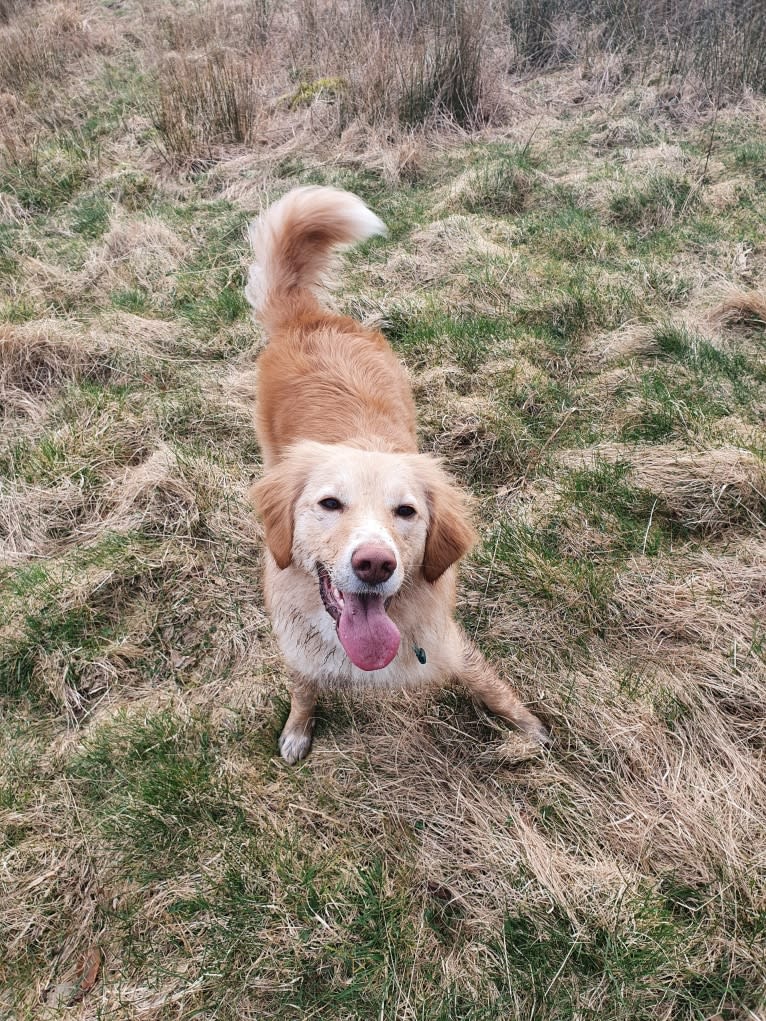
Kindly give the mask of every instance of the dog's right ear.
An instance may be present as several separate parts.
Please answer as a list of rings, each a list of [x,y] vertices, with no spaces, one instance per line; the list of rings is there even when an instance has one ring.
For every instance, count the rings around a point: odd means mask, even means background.
[[[429,508],[430,519],[424,552],[423,571],[425,579],[430,583],[435,582],[454,563],[467,553],[477,537],[471,524],[466,495],[442,469],[436,461],[423,455],[416,455],[418,471],[425,489]]]
[[[294,509],[304,481],[304,472],[300,466],[288,459],[280,462],[268,470],[264,476],[251,487],[248,495],[264,525],[266,544],[279,568],[284,569],[289,566],[292,556]]]

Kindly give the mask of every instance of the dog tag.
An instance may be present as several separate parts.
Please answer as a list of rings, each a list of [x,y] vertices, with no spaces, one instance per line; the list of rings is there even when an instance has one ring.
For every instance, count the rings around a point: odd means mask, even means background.
[[[420,664],[426,664],[427,659],[425,650],[417,645],[418,644],[413,644],[413,649],[416,657]]]

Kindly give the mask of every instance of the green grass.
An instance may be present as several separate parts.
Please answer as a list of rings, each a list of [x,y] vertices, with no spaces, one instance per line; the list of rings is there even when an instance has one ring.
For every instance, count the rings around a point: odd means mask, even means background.
[[[696,190],[686,177],[669,173],[656,173],[647,180],[646,184],[637,186],[632,183],[612,196],[610,206],[613,222],[620,227],[637,230],[642,233],[650,232],[666,227],[682,218],[698,199]]]
[[[198,832],[229,818],[232,809],[225,779],[216,775],[216,760],[212,733],[201,723],[181,724],[172,713],[163,712],[135,721],[118,717],[107,726],[96,731],[86,748],[72,759],[67,769],[67,776],[77,786],[78,796],[84,806],[89,806],[114,853],[120,856],[128,873],[145,882],[160,879],[183,867],[183,858],[195,854]]]
[[[669,326],[658,330],[655,337],[660,352],[666,359],[676,361],[687,367],[701,383],[711,376],[726,379],[731,383],[733,396],[739,404],[747,405],[755,396],[754,385],[766,381],[766,373],[760,365],[754,363],[739,351],[728,351],[715,346],[703,337],[696,336],[684,330]]]
[[[766,146],[762,142],[751,140],[739,146],[735,151],[735,164],[739,167],[750,171],[759,182],[766,180]]]
[[[432,359],[434,350],[439,350],[444,358],[449,358],[469,374],[475,373],[490,358],[511,346],[514,333],[513,325],[503,318],[484,316],[449,316],[438,311],[425,315],[410,316],[396,312],[390,316],[384,330],[395,349],[415,365],[422,365]]]
[[[567,205],[562,209],[551,211],[545,210],[526,216],[520,223],[520,240],[545,253],[556,253],[557,257],[571,261],[587,260],[598,264],[619,267],[623,247],[621,238],[618,232],[602,224],[594,211],[574,205]]]
[[[477,156],[469,187],[463,201],[467,212],[487,214],[502,217],[517,214],[523,210],[533,198],[535,183],[533,172],[538,162],[527,148],[497,147],[481,149]]]
[[[96,195],[90,195],[83,198],[74,206],[72,218],[72,230],[84,238],[93,239],[100,237],[108,227],[111,211],[110,203],[100,196]]]
[[[134,315],[150,317],[154,311],[152,307],[151,300],[146,290],[139,287],[131,289],[121,290],[112,292],[111,301],[114,308],[120,311],[128,312]]]
[[[249,307],[244,297],[244,278],[242,263],[245,252],[244,235],[247,217],[231,208],[227,203],[207,206],[192,206],[181,212],[181,226],[188,231],[188,221],[193,222],[195,251],[179,270],[172,298],[173,311],[196,336],[203,340],[212,338],[224,327],[249,317]]]
[[[0,226],[0,276],[12,276],[17,270],[16,248],[17,243],[16,236],[17,231],[12,226],[4,224]]]
[[[690,439],[705,429],[707,425],[730,415],[734,409],[734,404],[724,392],[712,392],[705,385],[661,369],[651,369],[643,372],[639,382],[637,412],[621,430],[621,437],[626,440],[658,442],[674,439]]]
[[[501,592],[511,604],[524,609],[548,607],[554,609],[567,633],[572,650],[587,651],[594,637],[603,637],[610,618],[610,598],[614,583],[614,567],[598,558],[584,558],[577,552],[568,548],[562,520],[554,516],[550,521],[534,526],[517,523],[503,523],[488,537],[476,561],[488,571],[487,592],[497,595]]]
[[[481,984],[471,995],[458,977],[445,988],[436,959],[424,964],[418,956],[425,948],[459,955],[473,943],[463,908],[448,888],[429,886],[382,854],[362,858],[360,845],[322,847],[306,840],[305,823],[280,836],[248,819],[239,802],[244,794],[218,773],[222,752],[221,735],[197,718],[183,723],[169,711],[138,719],[122,716],[96,731],[86,747],[71,760],[66,772],[82,811],[89,810],[127,875],[142,883],[160,883],[195,864],[212,829],[223,842],[214,867],[194,889],[170,899],[165,906],[166,944],[152,947],[141,941],[142,906],[132,897],[104,917],[105,925],[129,941],[128,966],[145,976],[163,971],[162,954],[175,950],[175,933],[196,932],[204,948],[199,972],[219,981],[206,983],[198,1006],[232,1019],[236,1013],[223,997],[247,992],[252,961],[269,945],[272,961],[294,977],[286,1000],[264,989],[260,1000],[263,1010],[313,1012],[335,1019],[376,1010],[384,1017],[396,1017],[404,978],[417,984],[419,1017],[489,1018],[523,1008],[531,1016],[574,1016],[595,993],[610,1016],[650,1017],[656,1008],[719,1010],[734,1019],[738,1007],[756,1003],[749,995],[752,967],[723,953],[709,961],[704,975],[689,975],[689,964],[715,934],[720,921],[699,891],[666,876],[661,890],[645,889],[617,904],[611,920],[575,922],[560,910],[544,913],[529,898],[526,908],[505,912],[497,932],[484,944]],[[756,919],[747,936],[756,946],[764,935],[763,922]],[[417,827],[401,850],[410,859],[419,838]],[[535,891],[537,883],[522,871],[517,882]],[[555,817],[543,806],[540,813],[556,831]],[[286,920],[290,920],[292,939],[284,941]]]
[[[99,619],[87,607],[79,607],[63,613],[58,613],[54,604],[48,603],[40,612],[29,614],[24,622],[25,636],[7,649],[0,665],[0,689],[5,698],[19,699],[28,694],[36,702],[51,705],[50,693],[36,682],[36,668],[40,658],[52,654],[60,656],[65,668],[68,685],[76,691],[80,680],[80,671],[90,656],[115,636],[109,621]]]
[[[604,535],[605,543],[601,548],[601,555],[622,559],[631,554],[638,553],[655,556],[663,549],[668,549],[685,537],[686,530],[673,520],[672,515],[659,496],[630,484],[629,467],[626,463],[599,462],[592,468],[574,471],[569,476],[564,498],[583,513],[589,527],[594,527]]]
[[[587,332],[613,328],[626,319],[640,305],[633,289],[628,282],[611,283],[577,271],[570,273],[568,267],[562,274],[564,280],[557,286],[547,289],[550,296],[536,296],[530,304],[521,306],[515,315],[519,323],[548,337],[563,349],[581,339]]]
[[[9,153],[0,176],[0,186],[18,199],[23,208],[32,213],[51,213],[73,198],[88,179],[90,162],[95,154],[89,143],[75,133],[38,145],[34,142],[30,149],[21,151],[19,155]]]

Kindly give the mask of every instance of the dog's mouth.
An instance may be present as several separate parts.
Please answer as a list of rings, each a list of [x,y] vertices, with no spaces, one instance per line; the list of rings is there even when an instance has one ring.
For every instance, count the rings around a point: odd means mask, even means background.
[[[384,668],[393,660],[399,650],[400,634],[396,626],[386,613],[387,602],[382,595],[369,592],[363,593],[343,592],[334,586],[327,570],[323,565],[317,565],[321,600],[328,614],[334,619],[339,639],[350,660],[359,668],[366,671],[372,671]]]

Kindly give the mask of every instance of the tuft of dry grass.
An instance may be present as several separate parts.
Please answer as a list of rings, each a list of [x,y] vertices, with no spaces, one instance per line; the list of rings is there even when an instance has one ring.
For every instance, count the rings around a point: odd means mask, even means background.
[[[256,16],[248,23],[251,31],[236,32],[242,10],[224,18],[223,8],[212,5],[187,22],[183,16],[162,20],[164,31],[177,52],[159,57],[158,94],[153,120],[169,156],[176,158],[214,158],[221,144],[252,144],[277,106],[293,110],[310,109],[317,129],[344,132],[355,124],[372,131],[383,127],[398,134],[439,121],[470,129],[488,118],[484,56],[487,31],[485,11],[460,4],[447,8],[428,4],[417,10],[399,4],[390,9],[364,4],[322,6],[307,0],[302,9],[302,22],[313,26],[308,36],[286,16],[284,22]],[[288,82],[279,66],[279,55],[294,68]],[[281,95],[273,89],[275,80],[285,85]]]
[[[755,290],[743,291],[730,292],[711,312],[711,317],[726,326],[737,326],[750,329],[761,330],[766,326],[766,294]]]
[[[0,223],[9,226],[15,226],[23,222],[26,217],[25,210],[14,196],[7,194],[0,194]]]
[[[678,89],[678,82],[694,75],[703,81],[709,94],[719,101],[742,88],[762,89],[766,76],[766,63],[763,58],[766,18],[760,5],[752,3],[694,1],[686,4],[669,6],[662,0],[653,0],[638,7],[629,0],[506,0],[504,6],[506,19],[517,60],[527,67],[542,68],[568,63],[585,53],[586,66],[591,63],[593,50],[619,55],[643,68],[649,66],[660,67],[670,89]]]
[[[3,397],[3,407],[11,399],[8,391],[19,389],[32,394],[42,393],[65,380],[73,378],[80,373],[88,361],[87,352],[76,335],[63,333],[56,322],[20,326],[4,325],[0,330],[0,385]]]
[[[162,295],[174,285],[174,277],[188,249],[181,239],[160,219],[155,217],[125,216],[113,219],[100,246],[92,249],[84,265],[79,286],[112,290],[119,288],[140,288],[148,293]]]
[[[83,12],[76,6],[50,5],[41,9],[36,7],[29,11],[22,11],[21,16],[0,18],[0,87],[16,91],[23,95],[30,87],[60,78],[78,59],[94,48],[101,48],[107,43],[103,33],[91,26]],[[3,27],[3,20],[9,23]]]
[[[165,57],[159,69],[157,105],[153,114],[154,123],[169,154],[175,157],[213,160],[221,145],[250,143],[261,119],[263,103],[257,83],[258,66],[254,57],[244,58],[227,50],[209,50],[200,55],[174,54]]]
[[[60,323],[52,319],[17,325],[0,324],[0,408],[8,426],[12,423],[14,416],[39,413],[42,405],[61,387],[76,379],[104,382],[115,376],[116,370],[105,345],[94,345],[85,341],[78,332],[62,328]]]

